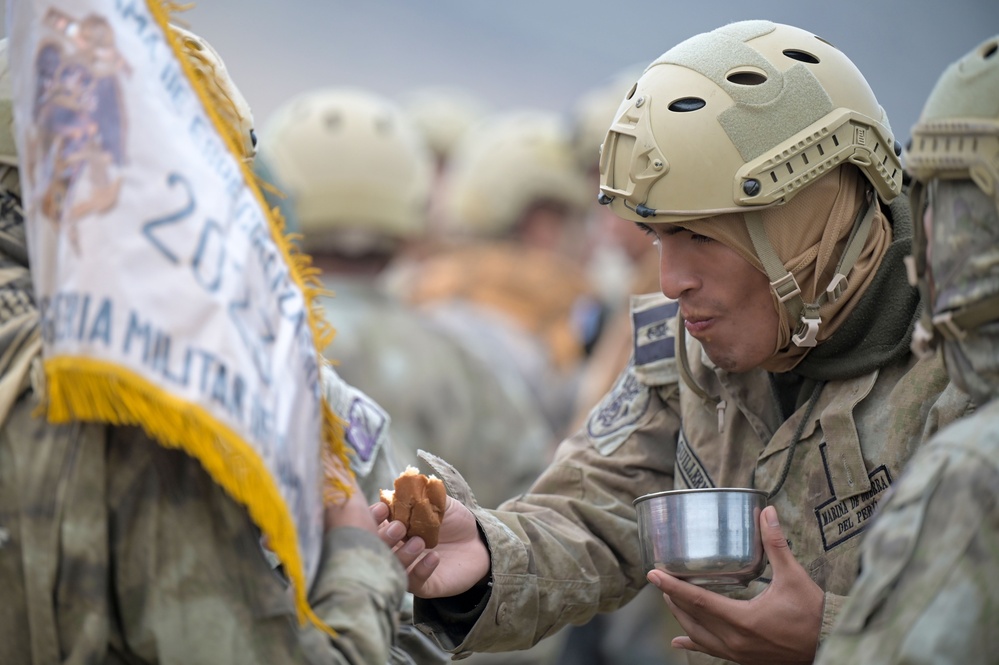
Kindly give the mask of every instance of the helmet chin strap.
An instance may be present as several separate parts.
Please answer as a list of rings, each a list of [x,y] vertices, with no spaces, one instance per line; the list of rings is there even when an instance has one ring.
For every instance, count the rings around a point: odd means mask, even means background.
[[[771,288],[788,313],[789,319],[797,325],[791,341],[798,347],[813,347],[817,345],[817,338],[822,321],[818,310],[828,302],[835,302],[848,288],[847,276],[853,268],[867,240],[877,209],[873,202],[873,192],[868,188],[865,204],[859,210],[844,252],[837,266],[836,272],[824,291],[820,293],[814,302],[805,303],[801,295],[801,290],[795,278],[783,265],[765,231],[763,217],[760,211],[748,211],[744,213],[744,220],[756,253],[768,275]]]

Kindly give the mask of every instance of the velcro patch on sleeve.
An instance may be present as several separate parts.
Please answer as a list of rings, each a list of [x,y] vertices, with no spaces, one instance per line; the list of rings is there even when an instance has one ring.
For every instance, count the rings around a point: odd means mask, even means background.
[[[378,404],[357,390],[347,414],[347,425],[345,438],[355,453],[355,459],[352,467],[356,475],[361,478],[366,477],[373,466],[378,451],[385,443],[388,430],[388,417]]]
[[[371,473],[380,449],[388,444],[390,418],[383,408],[362,391],[347,383],[328,365],[324,363],[322,371],[324,393],[330,407],[341,421],[345,423],[345,439],[351,451],[351,468],[359,479],[365,478]]]

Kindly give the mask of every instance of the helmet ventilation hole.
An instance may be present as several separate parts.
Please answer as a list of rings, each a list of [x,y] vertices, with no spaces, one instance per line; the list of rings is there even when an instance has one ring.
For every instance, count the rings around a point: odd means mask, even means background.
[[[810,64],[818,64],[820,59],[808,52],[796,49],[787,49],[782,52],[787,57],[802,62]]]
[[[669,103],[668,110],[675,112],[689,112],[698,110],[704,107],[706,104],[705,100],[695,97],[684,97],[676,100],[670,104]]]
[[[982,55],[983,59],[988,59],[994,56],[999,50],[999,42],[991,42],[985,46]]]
[[[392,122],[390,118],[382,116],[375,119],[374,125],[376,133],[383,135],[389,135],[392,131]]]
[[[334,112],[328,113],[324,116],[324,123],[327,130],[334,130],[338,129],[343,120],[341,114],[338,112]]]
[[[750,86],[763,85],[767,80],[766,75],[760,72],[752,70],[737,70],[729,73],[725,78],[730,82],[737,85]]]
[[[637,82],[635,82],[632,86],[627,95],[626,94],[626,99],[628,100],[632,99],[637,90]]]

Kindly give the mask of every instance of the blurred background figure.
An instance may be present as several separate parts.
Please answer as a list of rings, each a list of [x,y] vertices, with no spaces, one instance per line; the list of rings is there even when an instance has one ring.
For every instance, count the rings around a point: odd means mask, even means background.
[[[286,212],[302,236],[302,247],[321,271],[322,284],[332,293],[321,302],[337,334],[325,353],[346,381],[364,391],[388,413],[396,455],[401,464],[416,464],[416,451],[423,448],[455,463],[475,482],[479,503],[490,507],[525,489],[548,461],[549,430],[539,410],[519,391],[496,379],[491,367],[439,329],[431,319],[395,299],[383,287],[382,276],[405,247],[425,235],[434,161],[415,127],[395,103],[383,97],[355,88],[328,88],[309,92],[289,100],[260,133],[260,159],[277,188],[287,194]],[[360,403],[348,418],[366,421],[366,428],[375,435],[386,425],[384,416]]]
[[[391,292],[402,293],[413,274],[419,271],[421,262],[447,245],[442,219],[442,198],[444,174],[457,146],[473,126],[490,112],[488,105],[466,89],[455,86],[435,85],[415,90],[401,97],[401,107],[423,138],[434,158],[434,173],[425,234],[414,242],[409,243],[395,258],[391,267],[384,275],[386,286]]]
[[[540,405],[547,417],[553,443],[567,428],[575,400],[575,388],[584,358],[596,340],[602,321],[602,308],[589,283],[583,264],[587,242],[584,219],[591,192],[572,154],[567,129],[556,114],[537,111],[516,111],[493,116],[476,125],[459,145],[446,171],[442,203],[443,231],[452,245],[429,258],[403,288],[405,299],[420,306],[478,356],[511,382],[526,382],[530,399]]]
[[[429,237],[436,237],[440,224],[440,187],[447,164],[456,147],[471,127],[489,113],[488,105],[468,90],[455,86],[438,85],[417,89],[402,97],[400,101],[403,111],[412,121],[432,153],[435,161],[434,179],[429,212]]]

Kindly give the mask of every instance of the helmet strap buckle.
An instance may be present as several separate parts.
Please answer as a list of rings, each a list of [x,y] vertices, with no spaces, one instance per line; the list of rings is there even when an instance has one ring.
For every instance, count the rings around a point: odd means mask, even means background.
[[[780,302],[783,303],[801,294],[801,290],[794,276],[789,271],[782,277],[775,281],[770,282],[770,286]]]
[[[816,312],[813,318],[806,313],[802,315],[799,324],[795,333],[792,337],[792,342],[799,347],[815,347],[817,344],[817,336],[821,320]]]
[[[827,302],[834,303],[843,295],[850,285],[845,274],[840,273],[836,273],[826,288],[826,298]]]
[[[952,312],[946,312],[932,317],[932,322],[934,327],[940,334],[943,338],[953,341],[958,341],[963,339],[967,336],[967,332],[957,325],[952,316]]]
[[[910,344],[910,347],[913,353],[920,359],[927,359],[934,355],[936,348],[936,337],[933,331],[928,331],[921,320],[915,324]]]
[[[915,257],[911,255],[903,257],[903,261],[906,268],[908,282],[910,286],[917,287],[919,284],[919,272],[917,266]]]

